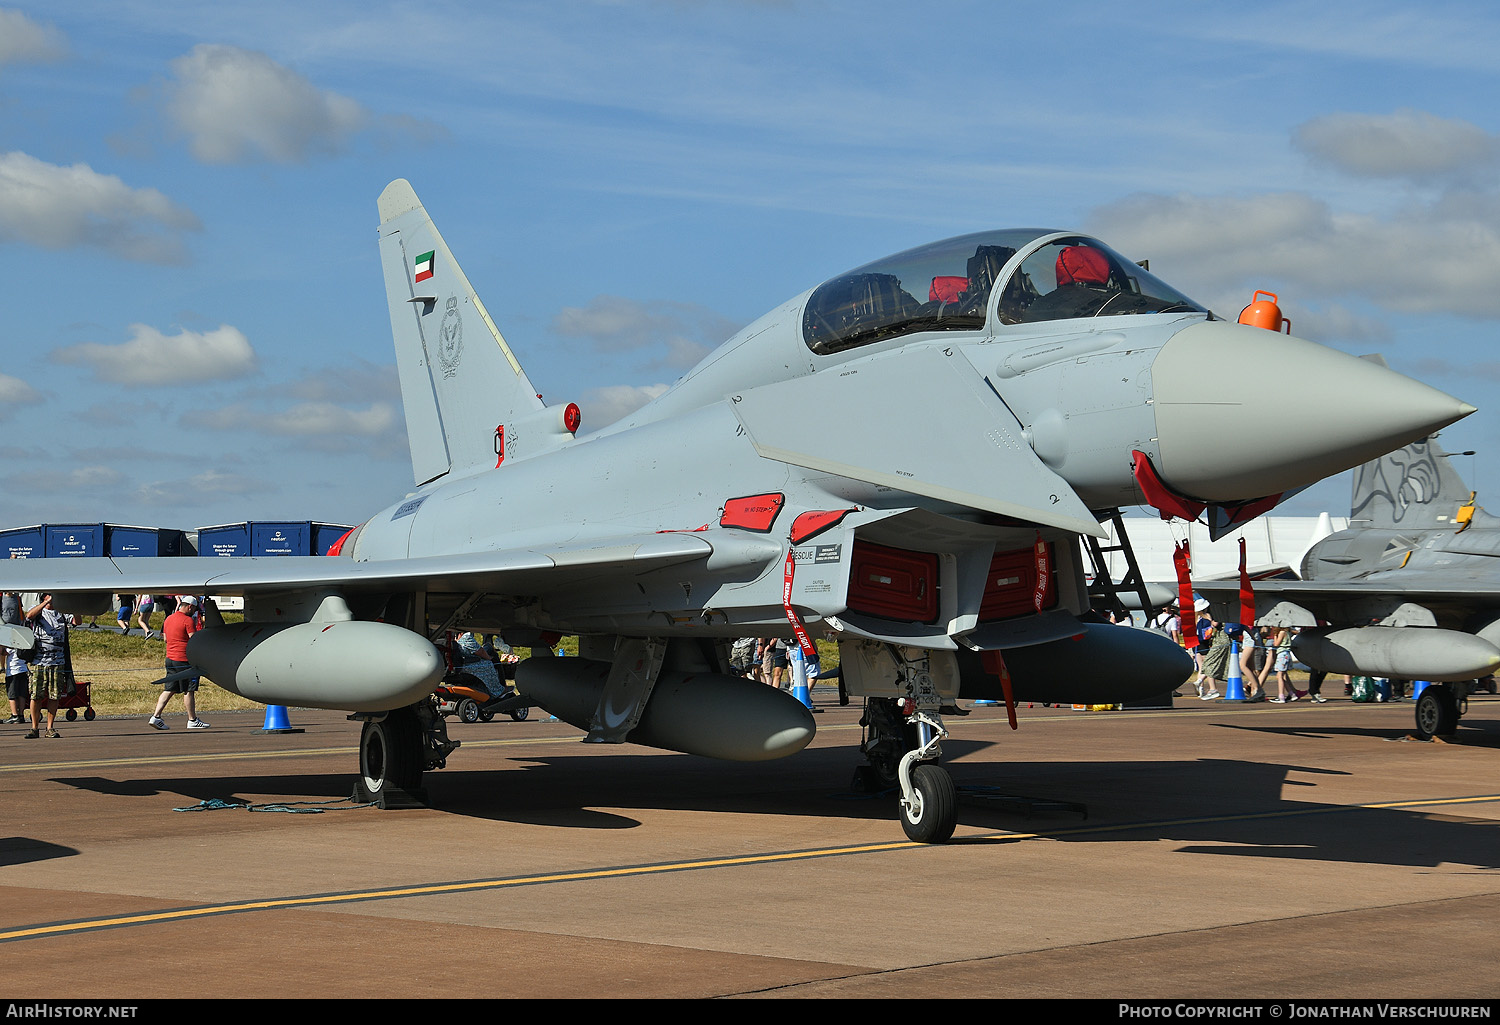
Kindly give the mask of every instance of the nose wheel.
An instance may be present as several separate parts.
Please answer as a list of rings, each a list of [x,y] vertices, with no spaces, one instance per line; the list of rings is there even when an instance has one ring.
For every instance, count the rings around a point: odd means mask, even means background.
[[[917,764],[910,774],[910,784],[900,802],[900,816],[903,829],[908,838],[918,843],[943,843],[951,838],[956,827],[957,803],[956,787],[949,772],[941,766],[933,763]]]
[[[861,725],[865,728],[860,750],[868,762],[855,770],[854,789],[883,792],[894,786],[898,791],[899,817],[906,836],[917,843],[946,843],[956,830],[958,801],[956,785],[947,769],[940,765],[941,740],[948,735],[941,712],[946,700],[934,679],[931,652],[885,645],[882,650],[886,665],[895,671],[895,696],[867,694]],[[951,696],[957,693],[956,668],[947,691]]]

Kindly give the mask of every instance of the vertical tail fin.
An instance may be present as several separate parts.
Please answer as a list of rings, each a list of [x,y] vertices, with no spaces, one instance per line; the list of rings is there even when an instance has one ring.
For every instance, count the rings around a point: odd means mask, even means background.
[[[457,476],[496,465],[495,434],[499,425],[543,410],[542,402],[406,179],[391,181],[379,197],[381,254],[415,482],[420,485],[449,473]]]
[[[1421,529],[1453,525],[1460,509],[1470,505],[1472,492],[1455,470],[1432,436],[1361,465],[1354,473],[1349,526]]]

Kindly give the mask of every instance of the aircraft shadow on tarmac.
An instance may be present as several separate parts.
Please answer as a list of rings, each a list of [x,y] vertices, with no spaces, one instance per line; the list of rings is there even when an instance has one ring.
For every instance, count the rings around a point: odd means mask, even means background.
[[[1319,739],[1340,737],[1369,738],[1420,743],[1409,724],[1391,728],[1377,728],[1344,726],[1328,728],[1306,723],[1300,725],[1251,725],[1220,723],[1217,728],[1253,733]],[[1468,721],[1460,721],[1455,733],[1432,742],[1463,747],[1500,749],[1500,721]]]
[[[1500,869],[1500,821],[1464,817],[1463,810],[1364,808],[1317,800],[1318,787],[1346,774],[1318,767],[1224,759],[1087,762],[990,761],[979,754],[992,744],[949,740],[944,747],[962,799],[958,822],[964,827],[1025,834],[1069,843],[1111,843],[1162,840],[1182,843],[1179,853],[1433,868],[1441,863]],[[503,768],[431,772],[424,779],[432,809],[445,815],[586,830],[637,828],[642,823],[630,809],[824,817],[833,820],[895,820],[895,793],[858,793],[851,788],[852,762],[846,748],[818,748],[779,761],[747,766],[684,755],[619,753],[513,759]],[[101,777],[56,778],[55,782],[121,798],[181,794],[185,802],[318,802],[350,797],[353,780],[347,773],[114,780]],[[984,797],[994,792],[1034,799],[1039,812],[1028,817]],[[1026,842],[1001,835],[954,840],[971,845]],[[1065,801],[1087,804],[1088,819],[1058,809]],[[827,836],[830,843],[848,842],[834,827]],[[1487,793],[1488,781],[1476,779],[1474,793]],[[402,813],[369,811],[371,818]]]
[[[74,856],[79,853],[78,849],[27,837],[0,837],[0,867],[11,867],[36,862]]]

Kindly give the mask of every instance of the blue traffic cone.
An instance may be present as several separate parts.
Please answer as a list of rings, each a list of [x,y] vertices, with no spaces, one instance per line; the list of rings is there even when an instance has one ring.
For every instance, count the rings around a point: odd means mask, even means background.
[[[1238,641],[1231,641],[1231,649],[1230,662],[1227,674],[1224,701],[1244,701],[1245,697],[1240,660],[1240,646]]]
[[[266,714],[261,732],[279,734],[283,733],[304,732],[290,726],[287,706],[278,705],[267,705]]]
[[[807,683],[805,657],[799,644],[793,644],[788,653],[792,676],[792,690],[793,696],[809,709],[813,708]]]

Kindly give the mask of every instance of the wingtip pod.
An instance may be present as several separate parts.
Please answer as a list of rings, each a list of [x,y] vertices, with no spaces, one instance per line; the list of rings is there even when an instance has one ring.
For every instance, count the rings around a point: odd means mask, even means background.
[[[1239,501],[1295,490],[1362,463],[1474,413],[1473,405],[1379,365],[1296,337],[1220,322],[1197,324],[1172,336],[1151,367],[1162,476],[1176,491],[1204,501]]]

